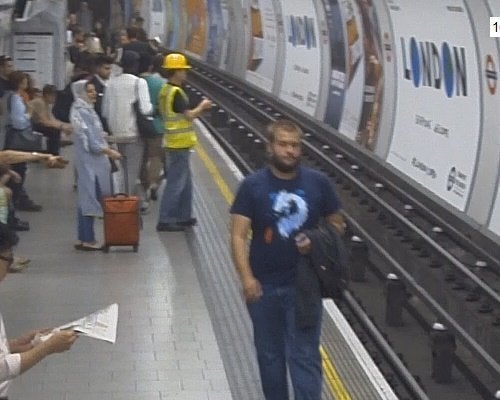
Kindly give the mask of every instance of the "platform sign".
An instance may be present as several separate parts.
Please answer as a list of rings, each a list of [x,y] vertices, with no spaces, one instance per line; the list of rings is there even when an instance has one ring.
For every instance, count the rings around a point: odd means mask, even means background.
[[[479,146],[481,105],[478,58],[471,21],[463,0],[444,0],[427,2],[423,5],[413,0],[386,0],[394,33],[397,68],[397,97],[393,132],[387,161],[403,173],[459,210],[464,211],[469,195]],[[443,21],[447,22],[444,30]]]
[[[54,54],[54,36],[50,33],[16,33],[14,36],[14,47],[13,62],[17,70],[30,74],[34,81],[36,87],[42,87],[47,84],[54,84],[54,57],[47,57],[47,54]]]
[[[284,24],[286,41],[283,79],[279,95],[281,99],[308,114],[314,116],[318,105],[319,88],[321,80],[321,52],[319,42],[319,31],[315,5],[313,1],[294,1],[280,0]]]
[[[251,36],[249,42],[249,48],[245,79],[249,82],[271,93],[276,73],[276,59],[278,51],[277,44],[277,39],[278,35],[277,28],[276,7],[280,7],[275,0],[252,0],[250,6],[250,14]]]
[[[187,21],[186,44],[185,49],[186,53],[196,58],[204,60],[206,52],[208,31],[208,17],[206,5],[206,0],[185,0],[184,5],[186,13]]]

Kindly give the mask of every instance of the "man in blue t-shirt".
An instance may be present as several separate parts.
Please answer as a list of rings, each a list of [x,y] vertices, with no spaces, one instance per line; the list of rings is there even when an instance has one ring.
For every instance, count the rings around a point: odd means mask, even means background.
[[[299,254],[307,254],[310,250],[311,242],[301,231],[317,227],[322,218],[343,232],[343,220],[339,213],[340,202],[329,180],[324,174],[300,165],[302,131],[295,123],[285,120],[278,120],[268,127],[268,140],[269,166],[249,176],[242,182],[230,211],[232,215],[231,238],[233,257],[242,285],[244,295],[253,325],[254,337],[263,389],[266,400],[288,400],[287,373],[287,363],[289,369],[296,400],[317,400],[321,399],[322,378],[319,345],[321,326],[321,298],[316,299],[318,320],[312,328],[298,329],[295,322],[295,277]],[[250,230],[252,237],[249,250],[247,244]]]

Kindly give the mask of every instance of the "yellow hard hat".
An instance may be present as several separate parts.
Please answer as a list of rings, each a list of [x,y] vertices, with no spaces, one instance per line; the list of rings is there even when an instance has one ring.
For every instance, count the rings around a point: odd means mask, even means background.
[[[186,57],[184,55],[177,53],[171,53],[173,54],[168,54],[164,59],[163,63],[162,68],[167,69],[189,69],[192,67],[188,65]]]

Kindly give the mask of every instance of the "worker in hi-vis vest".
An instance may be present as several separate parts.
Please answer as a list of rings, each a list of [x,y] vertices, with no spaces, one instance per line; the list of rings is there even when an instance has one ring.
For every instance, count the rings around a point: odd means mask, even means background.
[[[165,56],[162,68],[166,71],[164,75],[168,80],[159,93],[159,110],[165,124],[166,132],[164,138],[164,145],[166,149],[168,166],[167,171],[167,180],[160,206],[159,220],[156,229],[160,231],[181,231],[196,224],[196,219],[192,214],[192,180],[189,159],[191,150],[197,141],[196,133],[193,124],[193,119],[199,116],[204,111],[211,108],[211,101],[205,98],[194,108],[190,108],[189,99],[182,86],[187,76],[187,70],[191,68],[188,64],[185,55],[173,53]]]

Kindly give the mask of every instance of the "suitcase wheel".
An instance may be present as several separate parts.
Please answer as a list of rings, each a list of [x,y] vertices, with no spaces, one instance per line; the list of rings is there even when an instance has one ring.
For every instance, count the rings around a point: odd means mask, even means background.
[[[134,245],[133,248],[133,252],[137,253],[138,251],[138,245]]]
[[[104,246],[103,249],[104,254],[105,253],[109,253],[109,246]]]

